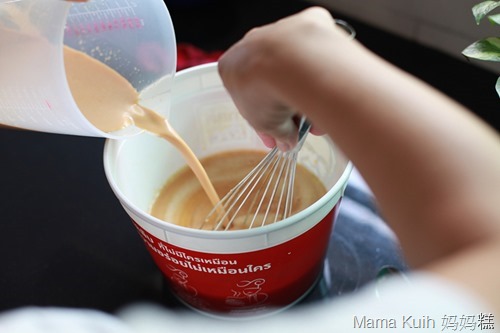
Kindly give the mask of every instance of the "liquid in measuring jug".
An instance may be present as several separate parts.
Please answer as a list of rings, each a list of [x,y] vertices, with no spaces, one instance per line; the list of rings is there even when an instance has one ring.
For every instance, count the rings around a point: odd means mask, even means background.
[[[68,89],[63,63],[63,45],[81,51],[117,71],[139,92],[155,85],[155,96],[142,96],[151,100],[168,95],[175,70],[175,37],[171,20],[164,2],[160,0],[96,0],[80,3],[73,1],[57,1],[24,0],[0,2],[0,45],[6,46],[1,48],[0,57],[0,123],[14,127],[50,133],[117,138],[123,138],[137,134],[141,131],[129,125],[124,131],[102,131],[83,117]]]
[[[131,83],[111,67],[87,54],[67,45],[63,46],[64,75],[78,110],[71,110],[59,100],[66,91],[57,89],[61,86],[53,77],[62,77],[60,59],[62,28],[67,42],[91,53],[100,50],[99,46],[110,45],[110,40],[122,46],[115,51],[132,50],[137,53],[144,46],[139,35],[156,45],[155,51],[162,50],[166,53],[156,54],[159,58],[167,58],[175,45],[168,12],[160,13],[165,8],[162,1],[151,0],[147,1],[127,0],[107,1],[95,0],[82,7],[76,6],[67,7],[68,1],[52,1],[27,0],[0,4],[0,45],[8,46],[0,51],[0,122],[27,129],[51,130],[57,127],[64,134],[66,128],[75,129],[70,119],[64,119],[68,114],[81,112],[91,124],[104,133],[113,133],[133,125],[167,140],[177,148],[199,180],[210,201],[215,205],[219,199],[202,165],[188,146],[178,135],[163,116],[139,104],[139,93]],[[143,62],[150,70],[137,68],[141,63],[133,65],[119,57],[114,57],[123,66],[128,66],[142,75],[133,82],[135,86],[146,86],[172,74],[175,68],[175,62],[165,60],[158,66],[151,68],[151,63]]]

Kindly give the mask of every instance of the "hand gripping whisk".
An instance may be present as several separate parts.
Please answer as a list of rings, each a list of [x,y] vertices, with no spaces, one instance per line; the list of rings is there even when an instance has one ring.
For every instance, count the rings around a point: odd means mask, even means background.
[[[282,152],[276,147],[271,150],[250,173],[225,195],[217,205],[210,211],[201,227],[203,229],[221,230],[242,229],[249,229],[277,222],[290,216],[292,211],[293,190],[298,153],[304,142],[311,126],[304,116],[299,123],[298,145],[288,152]]]

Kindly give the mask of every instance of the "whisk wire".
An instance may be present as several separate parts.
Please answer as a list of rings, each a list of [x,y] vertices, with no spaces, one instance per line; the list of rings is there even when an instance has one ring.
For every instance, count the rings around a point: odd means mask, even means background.
[[[235,187],[231,189],[209,213],[205,222],[207,222],[214,213],[218,212],[218,214],[215,218],[218,222],[215,226],[214,230],[218,230],[223,226],[227,219],[229,214],[234,211],[233,217],[237,215],[240,211],[258,184],[260,180],[265,174],[258,171],[267,168],[272,161],[278,150],[272,149],[265,158],[261,160],[257,166],[238,183]],[[228,229],[232,221],[230,220],[227,224],[224,230]],[[241,203],[235,208],[239,201]]]
[[[264,193],[262,194],[259,205],[255,211],[260,212],[262,205],[266,199],[266,196],[269,190],[271,185],[274,183],[273,189],[271,191],[271,196],[268,200],[268,204],[261,222],[259,226],[264,226],[266,222],[273,205],[274,199],[279,190],[280,198],[277,207],[275,211],[275,223],[280,216],[279,211],[280,213],[281,200],[283,196],[284,188],[286,184],[287,175],[289,171],[288,167],[287,159],[280,156],[283,153],[279,152],[277,158],[275,158],[275,162],[272,171],[268,174],[269,176],[266,180],[266,184]],[[252,228],[259,214],[254,214],[252,221],[249,226],[249,228]],[[279,189],[281,182],[285,185],[281,187],[281,192]],[[283,173],[285,173],[285,176],[283,180]],[[278,173],[275,172],[279,169]]]
[[[277,222],[290,216],[292,212],[293,190],[298,152],[301,148],[310,129],[310,125],[303,116],[299,125],[299,142],[293,150],[286,152],[282,152],[276,147],[271,150],[258,164],[251,172],[232,189],[221,200],[209,213],[201,228],[211,228],[215,230],[228,230],[232,228],[251,228]]]
[[[260,212],[272,182],[275,181],[276,183],[275,177],[276,172],[278,169],[280,164],[279,151],[277,157],[273,158],[273,162],[271,167],[271,171],[269,173],[265,173],[266,177],[262,183],[266,186],[261,186],[256,194],[255,199],[260,198],[259,203],[255,211],[257,213],[253,215],[252,219],[248,227],[249,228],[253,227],[258,216],[258,212]],[[268,201],[268,205],[261,221],[265,221],[269,212],[272,201],[274,194],[273,190],[271,199]],[[282,167],[279,172],[281,175]],[[278,176],[276,179],[279,179],[279,174]],[[263,194],[261,192],[263,188]]]
[[[297,151],[293,151],[289,159],[289,163],[290,167],[287,170],[287,178],[286,176],[288,186],[287,187],[287,191],[285,199],[285,207],[283,217],[283,219],[288,217],[291,213],[292,209],[293,194],[295,177],[297,157]]]

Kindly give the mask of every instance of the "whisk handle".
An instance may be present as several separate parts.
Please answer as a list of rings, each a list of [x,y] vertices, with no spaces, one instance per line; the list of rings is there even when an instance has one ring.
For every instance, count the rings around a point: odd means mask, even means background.
[[[311,126],[310,122],[309,122],[305,116],[302,116],[300,120],[299,126],[298,139],[298,143],[295,149],[296,151],[300,150],[310,130]]]

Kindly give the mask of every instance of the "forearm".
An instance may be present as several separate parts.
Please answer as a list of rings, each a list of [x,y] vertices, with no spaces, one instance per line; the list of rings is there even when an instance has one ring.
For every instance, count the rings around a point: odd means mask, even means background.
[[[474,242],[498,233],[500,173],[500,142],[497,135],[462,107],[431,88],[372,55],[368,56],[361,46],[345,46],[341,45],[326,45],[321,58],[300,64],[293,62],[304,60],[281,56],[274,69],[267,68],[269,82],[289,105],[303,112],[334,139],[359,169],[375,193],[383,213],[398,235],[411,263],[418,265],[432,261]]]

